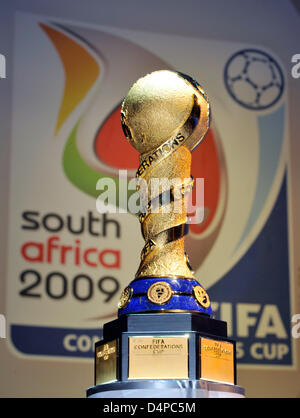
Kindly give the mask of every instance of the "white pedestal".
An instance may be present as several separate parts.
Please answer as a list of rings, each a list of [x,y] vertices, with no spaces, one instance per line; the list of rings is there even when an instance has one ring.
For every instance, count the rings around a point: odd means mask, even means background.
[[[245,398],[244,389],[239,386],[212,382],[211,381],[197,380],[134,380],[136,381],[117,382],[95,386],[87,390],[87,398],[174,398]]]

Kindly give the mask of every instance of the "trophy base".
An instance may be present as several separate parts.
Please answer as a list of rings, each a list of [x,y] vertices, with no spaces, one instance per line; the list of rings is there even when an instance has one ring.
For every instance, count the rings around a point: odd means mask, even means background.
[[[105,324],[103,330],[104,338],[95,344],[95,387],[88,389],[88,397],[122,397],[123,391],[126,396],[142,397],[208,397],[243,396],[243,390],[236,385],[236,354],[235,341],[227,339],[227,324],[222,321],[212,319],[206,315],[186,312],[184,313],[161,313],[133,314],[123,315],[117,319]]]
[[[90,398],[174,398],[245,398],[244,389],[239,386],[212,382],[211,381],[195,380],[140,380],[136,381],[118,382],[94,386],[87,390],[87,397]]]

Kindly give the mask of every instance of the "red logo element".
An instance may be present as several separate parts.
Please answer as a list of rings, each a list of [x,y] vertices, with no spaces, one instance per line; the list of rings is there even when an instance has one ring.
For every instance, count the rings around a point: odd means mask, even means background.
[[[122,130],[120,118],[121,106],[118,106],[105,121],[100,128],[97,134],[94,145],[97,157],[104,163],[115,168],[133,170],[137,169],[139,162],[139,154],[127,141],[124,136],[123,130]]]

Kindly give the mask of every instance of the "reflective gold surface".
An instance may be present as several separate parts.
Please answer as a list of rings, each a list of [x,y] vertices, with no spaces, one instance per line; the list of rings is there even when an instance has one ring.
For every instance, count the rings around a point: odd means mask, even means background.
[[[188,196],[192,188],[192,182],[190,178],[191,166],[191,152],[204,138],[209,126],[210,116],[209,102],[205,93],[196,81],[180,73],[165,70],[154,72],[138,80],[132,87],[125,98],[122,105],[121,117],[123,130],[127,139],[140,153],[140,165],[137,172],[137,177],[143,178],[148,183],[148,209],[140,217],[143,236],[146,242],[141,254],[141,262],[135,277],[153,276],[158,277],[166,277],[181,276],[187,278],[194,278],[193,272],[188,262],[184,247],[184,236],[188,230],[184,227],[187,221],[186,209]],[[159,180],[166,179],[172,182],[173,198],[169,203],[159,206],[155,213],[151,210],[153,203],[162,194],[170,189],[170,185],[161,184],[160,188],[154,191],[151,187],[151,182],[154,178]]]
[[[129,337],[129,379],[159,379],[188,378],[188,337],[182,336],[171,337],[167,336],[157,337],[152,336],[150,337]]]
[[[131,144],[142,154],[146,154],[162,145],[166,141],[177,136],[179,130],[184,136],[188,147],[191,151],[199,144],[204,137],[209,126],[209,105],[206,94],[200,86],[196,88],[192,85],[191,81],[186,79],[177,72],[166,70],[156,71],[141,78],[133,85],[123,102],[122,111],[122,119],[129,130],[129,135],[126,135]],[[191,114],[197,113],[197,109],[201,114],[200,121],[195,128],[189,123]]]
[[[127,306],[132,296],[132,288],[129,286],[128,286],[122,291],[118,305],[118,309],[122,309]]]
[[[204,379],[218,382],[234,384],[234,346],[232,343],[224,341],[219,341],[207,338],[200,337],[200,375],[201,379]]]
[[[114,340],[107,343],[101,344],[96,347],[96,357],[95,364],[96,370],[95,383],[96,385],[106,383],[112,382],[117,380],[117,369],[118,347],[117,340]]]
[[[150,301],[155,304],[161,304],[159,305],[165,304],[170,300],[174,293],[171,287],[168,283],[164,282],[156,282],[150,286],[147,292],[147,296]]]
[[[200,286],[194,286],[193,288],[193,292],[194,296],[200,305],[204,308],[208,308],[210,305],[210,300],[208,295],[206,291]]]

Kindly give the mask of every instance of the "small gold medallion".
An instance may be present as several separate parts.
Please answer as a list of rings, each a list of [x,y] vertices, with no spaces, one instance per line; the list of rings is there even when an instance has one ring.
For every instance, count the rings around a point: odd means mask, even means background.
[[[131,287],[129,286],[127,286],[123,291],[121,294],[120,301],[119,299],[118,307],[119,309],[123,309],[126,307],[130,300],[132,296],[133,291]]]
[[[233,343],[225,341],[219,341],[207,338],[200,337],[200,375],[201,379],[209,380],[217,382],[224,383],[234,384],[234,347]]]
[[[210,300],[208,295],[204,289],[200,286],[194,286],[193,288],[193,292],[194,296],[197,301],[203,308],[207,309],[210,305]]]
[[[169,284],[165,282],[156,282],[150,286],[147,292],[147,296],[150,302],[161,305],[167,303],[172,297],[174,292]]]
[[[188,267],[191,272],[193,272],[193,269],[190,263],[190,261],[187,253],[185,251],[185,260]]]

